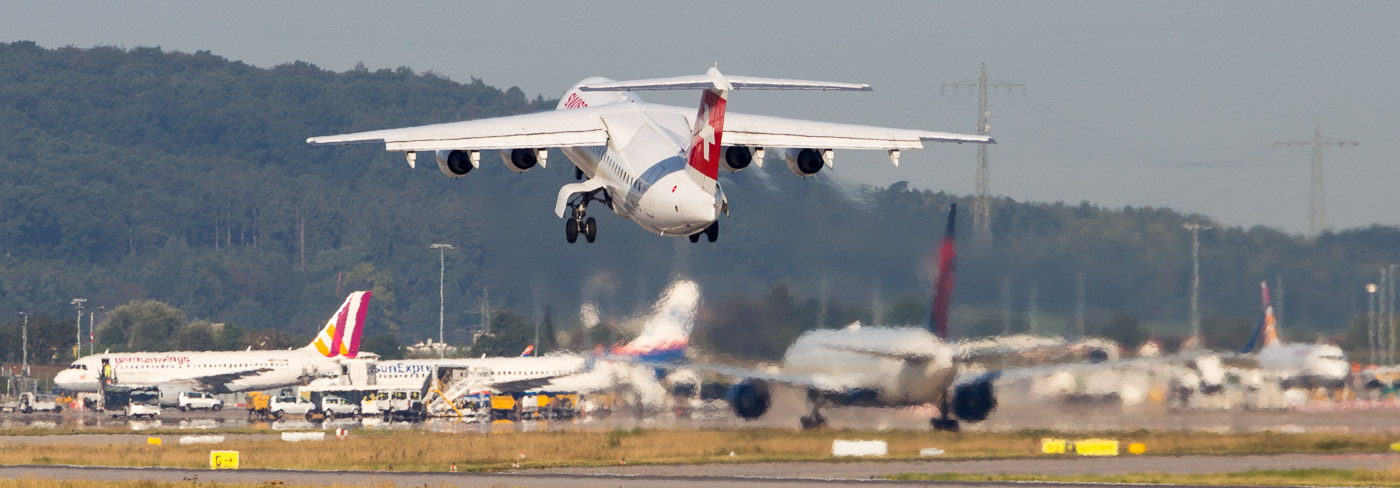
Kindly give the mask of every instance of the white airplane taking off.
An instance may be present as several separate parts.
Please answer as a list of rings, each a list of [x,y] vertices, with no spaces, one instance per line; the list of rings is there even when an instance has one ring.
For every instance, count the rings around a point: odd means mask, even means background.
[[[371,297],[371,291],[358,291],[350,294],[314,340],[305,347],[294,350],[272,351],[143,352],[98,354],[81,358],[56,375],[54,384],[67,390],[81,392],[97,392],[106,373],[111,385],[134,386],[157,386],[165,396],[181,391],[203,391],[218,393],[265,390],[299,385],[314,377],[341,374],[341,367],[338,358],[354,358],[358,356],[364,321]]]
[[[705,75],[623,81],[597,77],[585,79],[565,93],[555,111],[441,124],[307,138],[310,145],[383,143],[388,151],[404,151],[411,167],[419,152],[434,152],[440,172],[456,179],[479,167],[481,151],[499,150],[504,166],[517,173],[546,165],[548,148],[558,148],[576,165],[575,177],[584,181],[564,185],[557,194],[555,215],[566,220],[566,239],[573,244],[581,234],[590,243],[596,238],[596,221],[585,214],[589,203],[598,202],[649,231],[665,236],[686,236],[697,243],[702,233],[712,243],[719,237],[718,215],[728,213],[728,202],[717,179],[719,168],[735,173],[754,163],[762,165],[766,149],[782,148],[789,170],[803,178],[833,164],[834,149],[885,150],[896,166],[902,150],[923,149],[923,142],[995,143],[986,136],[830,123],[725,112],[730,90],[817,90],[870,91],[869,85],[723,75],[713,67]],[[699,109],[644,103],[635,92],[648,90],[703,90]]]

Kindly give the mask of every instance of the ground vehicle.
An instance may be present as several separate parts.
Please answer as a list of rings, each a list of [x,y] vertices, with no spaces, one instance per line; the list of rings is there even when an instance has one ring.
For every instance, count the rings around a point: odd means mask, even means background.
[[[270,416],[276,419],[280,419],[288,415],[306,415],[312,410],[313,404],[305,401],[298,397],[289,395],[280,395],[271,399],[268,405],[268,409]]]
[[[187,411],[197,409],[206,409],[214,411],[220,411],[224,404],[223,400],[215,398],[211,394],[203,392],[180,392],[178,397],[177,404],[178,408],[182,411]]]
[[[55,413],[60,413],[62,408],[52,395],[37,395],[31,392],[23,392],[19,398],[19,411],[23,413],[31,413],[35,411],[49,411]]]
[[[327,396],[322,399],[320,406],[320,410],[326,415],[330,417],[335,417],[358,416],[360,413],[360,408],[355,404],[341,397],[335,396]]]
[[[132,418],[144,416],[153,419],[159,416],[161,409],[159,391],[153,387],[147,387],[145,388],[137,388],[130,390],[127,403],[123,411],[125,416]]]
[[[375,396],[377,407],[385,421],[391,421],[397,419],[411,421],[424,420],[427,415],[426,406],[423,400],[424,396],[422,389],[388,389],[379,391]]]
[[[250,421],[265,419],[271,416],[269,407],[271,396],[262,392],[251,392],[247,394],[248,406],[248,417]]]

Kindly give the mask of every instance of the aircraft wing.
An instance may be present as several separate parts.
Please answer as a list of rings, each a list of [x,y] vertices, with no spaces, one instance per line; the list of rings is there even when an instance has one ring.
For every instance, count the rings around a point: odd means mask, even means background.
[[[609,137],[601,115],[617,111],[616,107],[606,106],[554,111],[412,127],[313,137],[306,139],[309,145],[339,145],[365,143],[384,143],[388,151],[478,150],[605,145]]]
[[[213,393],[230,393],[227,384],[233,381],[265,372],[272,371],[272,368],[250,368],[244,370],[190,378],[183,378],[171,380],[161,380],[141,383],[119,382],[122,386],[139,387],[153,386],[164,389],[166,385],[179,385],[191,388],[198,391],[205,391]]]
[[[745,114],[729,112],[725,115],[723,140],[726,145],[761,147],[884,150],[923,149],[923,142],[945,142],[995,144],[994,140],[988,136],[857,125]]]
[[[835,392],[846,391],[846,387],[838,378],[828,377],[824,375],[802,375],[779,373],[747,368],[714,364],[681,362],[665,364],[651,363],[638,363],[661,368],[681,368],[716,374],[723,376],[748,380],[755,380],[801,388],[813,388]]]

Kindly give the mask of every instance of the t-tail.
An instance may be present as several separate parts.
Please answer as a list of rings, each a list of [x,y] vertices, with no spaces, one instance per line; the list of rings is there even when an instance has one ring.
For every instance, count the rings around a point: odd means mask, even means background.
[[[1261,282],[1262,297],[1263,309],[1261,317],[1257,324],[1256,328],[1248,343],[1238,352],[1242,354],[1252,351],[1255,347],[1256,342],[1260,341],[1262,336],[1262,346],[1266,347],[1274,345],[1278,343],[1276,324],[1269,291],[1266,282]]]
[[[944,236],[941,245],[938,264],[938,274],[935,281],[935,287],[928,325],[928,329],[941,339],[947,340],[949,334],[948,317],[952,294],[955,284],[956,264],[955,260],[956,256],[956,216],[957,204],[953,202],[950,206]]]
[[[636,361],[658,363],[678,362],[684,360],[697,312],[700,295],[698,284],[688,280],[682,280],[673,283],[665,292],[652,313],[647,319],[641,334],[634,340],[624,345],[612,348],[611,354],[615,356],[623,356]]]
[[[372,293],[371,291],[358,291],[351,293],[340,307],[331,317],[316,337],[305,349],[313,350],[327,357],[337,357],[354,358],[358,355],[364,323]]]
[[[717,190],[717,178],[722,146],[724,118],[729,92],[733,90],[811,90],[870,91],[869,85],[861,84],[723,75],[717,68],[711,67],[702,75],[622,81],[583,82],[575,88],[583,92],[596,91],[703,90],[701,102],[693,127],[691,142],[686,154],[687,164],[687,174],[703,188],[712,192]],[[566,102],[562,107],[571,108]]]

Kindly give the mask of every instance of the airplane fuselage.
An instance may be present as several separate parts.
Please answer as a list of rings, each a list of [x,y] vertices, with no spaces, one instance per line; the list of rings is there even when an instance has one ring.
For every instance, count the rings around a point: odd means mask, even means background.
[[[548,378],[584,372],[586,368],[586,360],[580,356],[560,356],[497,358],[423,359],[380,361],[372,365],[370,370],[376,386],[418,387],[423,385],[436,367],[466,368],[475,382],[485,385]]]
[[[865,392],[869,395],[857,403],[872,406],[903,406],[927,404],[941,404],[957,374],[951,346],[924,329],[863,327],[858,329],[816,330],[800,336],[786,352],[782,368],[784,374],[809,376],[817,380],[823,390],[850,396]],[[931,356],[931,360],[908,360],[853,351],[849,348],[858,348],[908,353],[912,355]]]
[[[1257,354],[1257,362],[1261,369],[1281,376],[1286,382],[1312,386],[1341,387],[1350,369],[1350,365],[1343,352],[1338,346],[1326,344],[1279,343],[1263,346]]]
[[[302,384],[302,378],[340,374],[340,365],[334,360],[308,350],[289,350],[285,351],[231,351],[185,352],[117,353],[100,354],[81,358],[55,376],[55,384],[70,391],[87,392],[98,392],[102,360],[106,359],[112,367],[113,385],[140,386],[181,385],[186,388],[223,393],[272,389]],[[202,383],[201,378],[214,378],[222,376],[230,379],[210,385]]]
[[[579,92],[571,89],[561,101],[557,110],[567,110],[592,106],[619,105],[619,109],[602,117],[612,135],[606,146],[566,147],[561,150],[587,177],[598,179],[609,196],[614,214],[631,220],[647,231],[666,236],[685,236],[703,231],[718,219],[723,203],[723,193],[716,182],[714,190],[707,190],[686,174],[686,153],[690,140],[694,109],[645,103],[634,93]],[[606,78],[590,78],[580,83],[606,81]]]

